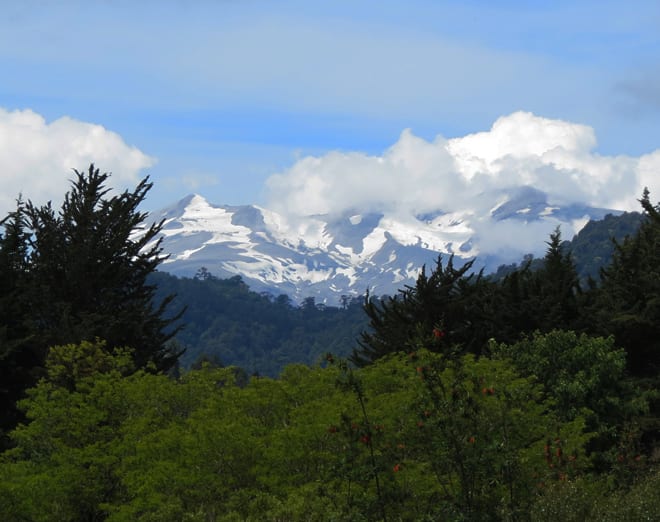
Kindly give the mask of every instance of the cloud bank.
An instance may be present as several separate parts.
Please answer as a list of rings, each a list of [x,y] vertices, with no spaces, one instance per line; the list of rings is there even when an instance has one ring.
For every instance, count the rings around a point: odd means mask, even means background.
[[[528,112],[517,112],[497,119],[489,130],[451,139],[438,136],[431,142],[415,136],[410,130],[405,130],[396,143],[379,156],[355,152],[332,152],[319,157],[304,157],[289,169],[268,179],[269,207],[292,218],[321,214],[338,215],[357,210],[386,212],[404,219],[424,213],[443,212],[466,216],[483,252],[509,251],[513,255],[542,252],[545,247],[544,241],[558,222],[493,221],[489,219],[491,211],[503,201],[504,193],[509,189],[524,186],[532,187],[547,194],[547,204],[556,206],[578,203],[605,209],[635,211],[640,210],[638,200],[645,186],[650,189],[652,198],[660,199],[660,149],[640,157],[600,155],[594,152],[597,142],[594,130],[584,125],[540,117]],[[570,224],[571,230],[562,225],[564,237],[569,238],[586,223],[586,217]]]
[[[337,214],[353,209],[398,212],[410,214],[442,210],[446,212],[459,211],[467,208],[485,211],[493,207],[493,195],[512,187],[531,186],[548,194],[548,202],[554,204],[586,203],[591,206],[621,210],[639,210],[638,200],[644,186],[648,186],[653,195],[659,196],[660,149],[641,157],[619,156],[603,156],[593,152],[597,143],[594,130],[587,126],[565,121],[543,118],[527,112],[516,112],[495,121],[490,130],[450,139],[439,136],[430,142],[416,136],[409,130],[404,130],[398,141],[379,156],[355,152],[332,152],[319,157],[304,157],[289,169],[268,179],[267,184],[270,208],[292,215]]]
[[[54,205],[59,205],[74,176],[72,169],[85,170],[92,162],[103,171],[111,173],[111,187],[117,189],[134,186],[139,179],[140,171],[155,164],[155,160],[134,147],[128,146],[119,135],[99,125],[83,122],[67,117],[63,117],[49,123],[40,115],[30,110],[20,110],[10,111],[0,108],[0,178],[2,185],[0,196],[0,215],[4,215],[15,208],[15,202],[19,194],[37,204],[45,204],[52,199]]]

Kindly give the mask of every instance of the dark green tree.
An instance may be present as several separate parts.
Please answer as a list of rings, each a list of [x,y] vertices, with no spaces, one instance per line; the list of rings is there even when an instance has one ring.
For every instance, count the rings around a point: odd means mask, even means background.
[[[5,431],[21,419],[15,403],[38,379],[50,346],[104,339],[109,351],[119,347],[134,348],[134,363],[137,368],[149,367],[156,371],[166,371],[172,367],[180,354],[171,350],[168,342],[177,330],[178,315],[167,312],[171,296],[154,304],[155,288],[146,281],[163,259],[158,233],[163,223],[146,225],[147,214],[138,209],[152,185],[146,177],[134,190],[112,195],[105,185],[109,176],[91,165],[87,172],[74,171],[76,176],[57,214],[51,204],[40,206],[19,199],[16,211],[9,214],[2,223],[4,233],[0,237],[0,284],[3,290],[0,300],[0,397],[1,430]]]
[[[655,206],[650,202],[648,190],[645,190],[640,202],[644,210],[645,217],[636,234],[629,236],[622,242],[617,244],[611,264],[602,271],[602,286],[598,298],[594,315],[598,322],[597,329],[615,336],[618,345],[626,349],[629,370],[633,376],[657,379],[660,372],[660,206]]]
[[[493,336],[498,340],[504,342],[514,342],[519,339],[521,334],[537,331],[548,332],[554,329],[576,329],[580,323],[582,294],[576,269],[570,252],[566,250],[558,227],[550,236],[545,256],[535,270],[530,260],[508,274],[500,281],[495,298],[496,305],[491,307],[498,327]]]
[[[28,275],[28,243],[29,235],[25,219],[25,203],[19,198],[15,212],[11,212],[0,224],[4,230],[0,237],[0,306],[0,450],[7,442],[3,435],[23,417],[15,406],[27,383],[35,382],[38,375],[38,367],[46,352],[33,339],[30,331],[28,318],[31,310],[31,296],[26,283]]]
[[[614,335],[617,345],[625,349],[628,372],[640,388],[649,393],[650,405],[648,414],[640,421],[644,444],[652,450],[660,438],[660,341],[660,205],[654,205],[650,202],[649,193],[645,188],[640,202],[644,211],[644,218],[636,233],[615,244],[615,251],[611,264],[601,272],[602,283],[591,307],[591,328],[600,335]]]
[[[459,268],[455,268],[452,255],[444,267],[440,255],[435,268],[428,277],[424,266],[414,286],[407,286],[396,296],[377,300],[366,296],[364,309],[369,319],[369,330],[362,332],[358,341],[359,347],[352,352],[351,361],[358,366],[366,365],[389,353],[414,350],[421,337],[429,339],[429,346],[439,350],[452,346],[461,346],[464,351],[478,353],[484,345],[493,326],[490,322],[487,304],[490,302],[489,293],[492,285],[483,278],[481,273],[470,272],[474,261],[470,261]]]
[[[635,234],[643,218],[641,212],[626,212],[620,215],[609,214],[601,220],[590,220],[570,242],[570,251],[576,265],[581,283],[585,286],[590,278],[599,282],[601,269],[606,267],[611,261],[615,246],[613,239],[620,242],[627,236]]]
[[[34,325],[46,346],[72,343],[99,338],[105,340],[109,350],[122,346],[129,346],[135,350],[135,363],[137,368],[152,364],[158,371],[166,371],[173,365],[179,354],[171,352],[167,342],[177,330],[171,327],[177,316],[166,317],[166,309],[172,297],[165,298],[160,304],[153,304],[155,288],[146,281],[164,258],[158,236],[163,222],[146,225],[147,214],[138,209],[152,185],[145,177],[134,190],[112,195],[106,185],[109,175],[91,165],[86,173],[75,170],[76,177],[57,215],[50,204],[38,207],[28,201],[26,208],[27,222],[31,233],[29,261],[30,283],[40,290],[41,297],[35,304]]]
[[[578,317],[578,297],[581,291],[576,269],[570,252],[566,252],[562,247],[561,233],[558,226],[555,231],[551,234],[542,269],[537,273],[540,280],[540,290],[543,313],[543,330],[548,331],[556,328],[567,329],[574,325]]]

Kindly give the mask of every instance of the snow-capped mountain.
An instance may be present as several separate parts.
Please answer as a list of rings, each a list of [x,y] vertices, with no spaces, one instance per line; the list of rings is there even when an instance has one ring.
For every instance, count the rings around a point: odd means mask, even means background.
[[[406,284],[413,284],[422,266],[433,266],[439,254],[454,255],[455,265],[476,257],[475,266],[493,270],[503,263],[518,262],[525,253],[542,254],[549,234],[558,224],[567,240],[590,219],[600,219],[613,211],[574,204],[565,206],[550,205],[544,193],[529,186],[486,196],[488,211],[480,212],[473,209],[450,213],[437,212],[411,216],[392,213],[362,213],[357,210],[334,216],[284,216],[257,206],[219,206],[211,204],[200,195],[189,195],[174,205],[151,215],[156,220],[165,219],[162,231],[164,253],[170,254],[160,269],[181,276],[193,276],[202,266],[214,275],[222,278],[240,275],[253,290],[287,294],[297,302],[312,295],[319,302],[337,304],[341,295],[362,295],[368,288],[374,295],[394,294]],[[528,248],[529,241],[530,235],[535,247]]]

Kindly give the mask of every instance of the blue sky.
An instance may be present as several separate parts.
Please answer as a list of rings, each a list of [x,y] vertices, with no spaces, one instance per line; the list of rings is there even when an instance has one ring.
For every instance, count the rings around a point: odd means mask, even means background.
[[[596,140],[577,151],[589,180],[597,180],[602,157],[610,171],[619,157],[629,158],[618,184],[600,183],[591,203],[629,205],[604,192],[630,183],[628,201],[639,195],[640,183],[655,185],[652,167],[660,163],[654,152],[660,149],[660,4],[656,1],[485,2],[473,1],[212,1],[38,1],[4,2],[0,26],[0,170],[4,187],[3,211],[19,191],[31,199],[58,199],[72,168],[83,168],[93,159],[102,170],[112,170],[116,183],[129,185],[148,172],[155,184],[146,206],[155,210],[195,191],[216,204],[292,204],[316,189],[299,181],[315,175],[308,157],[330,161],[337,151],[349,158],[384,157],[407,129],[424,143],[435,143],[437,135],[450,140],[485,132],[499,119],[521,111],[543,119],[537,130],[560,120],[590,131]],[[333,169],[325,170],[323,198],[335,201],[346,195],[333,187]],[[398,176],[400,191],[416,174],[404,170],[371,176]],[[363,176],[360,161],[342,163],[354,180]],[[644,173],[634,165],[645,157]],[[531,119],[511,119],[526,125]],[[483,152],[470,149],[475,158]]]

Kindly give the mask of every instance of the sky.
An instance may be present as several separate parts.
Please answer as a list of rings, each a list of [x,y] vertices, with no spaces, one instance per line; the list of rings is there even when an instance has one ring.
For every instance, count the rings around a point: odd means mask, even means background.
[[[84,170],[91,163],[112,174],[111,185],[128,189],[146,175],[155,183],[144,206],[155,211],[196,192],[216,204],[256,204],[290,214],[312,214],[388,208],[405,213],[469,206],[484,193],[524,184],[546,191],[554,203],[580,201],[600,207],[635,211],[644,185],[660,200],[660,4],[656,1],[442,1],[418,0],[394,1],[156,0],[124,1],[5,1],[0,22],[0,214],[10,211],[18,194],[37,203],[60,202],[75,169]]]

